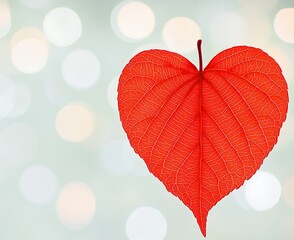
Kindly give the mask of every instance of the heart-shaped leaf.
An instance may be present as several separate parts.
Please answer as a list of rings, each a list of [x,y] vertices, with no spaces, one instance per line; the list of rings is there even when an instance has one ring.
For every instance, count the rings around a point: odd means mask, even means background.
[[[200,67],[199,71],[190,61],[179,54],[163,50],[150,50],[142,52],[133,57],[123,70],[119,80],[118,93],[118,103],[121,121],[124,129],[134,150],[143,158],[150,171],[165,185],[166,189],[182,200],[184,204],[190,208],[197,220],[203,235],[206,236],[206,223],[209,210],[219,201],[233,190],[238,188],[259,169],[264,159],[276,144],[280,129],[286,118],[288,103],[287,85],[279,66],[272,58],[260,49],[246,46],[238,46],[223,51],[214,57],[203,71],[202,68],[201,40],[199,40],[198,45]]]

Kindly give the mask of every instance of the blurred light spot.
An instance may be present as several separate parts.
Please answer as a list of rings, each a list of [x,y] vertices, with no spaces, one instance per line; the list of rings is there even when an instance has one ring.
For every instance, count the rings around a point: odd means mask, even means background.
[[[48,7],[52,5],[57,1],[55,0],[20,0],[21,3],[26,6],[30,8],[37,9],[43,9]]]
[[[260,211],[264,211],[273,208],[278,202],[280,198],[281,194],[281,187],[280,183],[277,178],[273,175],[269,173],[265,172],[257,172],[245,185],[245,194],[248,202],[251,206],[253,208],[256,210]]]
[[[48,45],[48,41],[46,37],[38,28],[32,27],[26,27],[17,31],[13,36],[10,43],[10,49],[12,50],[17,44],[23,40],[28,39],[36,39],[43,43],[44,45]]]
[[[192,20],[188,18],[184,17],[177,17],[168,21],[164,26],[162,34],[163,35],[163,39],[165,43],[171,50],[183,53],[186,53],[191,51],[194,50],[196,51],[197,46],[197,40],[201,38],[201,31],[198,25]]]
[[[72,87],[78,89],[85,89],[90,87],[95,84],[99,77],[100,73],[100,65],[96,55],[89,51],[84,49],[80,49],[74,51],[67,55],[63,62],[62,67],[62,75],[65,81]]]
[[[210,41],[221,48],[230,47],[234,45],[240,45],[245,43],[247,39],[248,35],[248,29],[246,22],[242,16],[236,13],[228,12],[222,12],[211,17],[209,28],[210,32]]]
[[[44,20],[43,25],[44,32],[50,42],[60,47],[65,47],[70,45],[77,41],[80,37],[82,33],[82,26],[79,15],[71,9],[63,7],[59,7],[50,11],[46,16]]]
[[[38,140],[37,135],[34,129],[27,125],[23,123],[15,123],[8,126],[2,130],[0,137],[0,159],[5,161],[12,165],[23,165],[27,163],[32,160],[36,154],[38,147]]]
[[[37,39],[29,38],[30,39],[25,39],[19,42],[13,49],[11,54],[12,56],[12,61],[15,67],[20,71],[24,73],[30,74],[35,73],[39,71],[46,65],[48,57],[48,49],[46,45],[45,45]]]
[[[165,218],[160,211],[154,208],[150,207],[142,207],[133,211],[130,215],[127,220],[126,227],[126,231],[127,235],[130,240],[163,240],[165,237],[167,229],[167,223]]]
[[[144,3],[137,1],[133,1],[129,2],[124,2],[118,5],[112,13],[111,20],[113,29],[117,34],[119,36],[126,40],[139,40],[144,38],[148,36],[153,31],[155,24],[155,18],[154,14],[152,10],[149,6]]]
[[[135,155],[133,154],[133,150],[129,144],[129,142],[125,140],[120,140],[116,139],[118,140],[113,140],[107,143],[103,148],[101,152],[101,161],[105,169],[110,173],[114,175],[122,175],[127,173],[131,171],[134,166],[136,160],[137,160]]]
[[[5,3],[4,2],[0,2],[0,39],[4,38],[7,34],[9,31],[11,27],[11,17],[10,10],[9,6]]]
[[[118,110],[117,94],[117,90],[119,77],[115,77],[110,83],[108,87],[107,93],[108,101],[111,107],[117,112]]]
[[[294,175],[293,175],[288,178],[287,179],[284,184],[283,189],[283,195],[286,202],[288,206],[294,208]]]
[[[29,168],[23,173],[20,179],[20,190],[24,197],[29,201],[33,203],[40,204],[44,204],[50,202],[54,197],[56,193],[58,185],[58,180],[56,175],[48,168],[44,166],[37,165]]]
[[[279,10],[274,19],[274,28],[277,35],[282,41],[289,43],[294,43],[294,30],[293,26],[294,20],[294,8],[286,8]]]
[[[57,200],[56,207],[58,216],[61,222],[66,226],[71,229],[79,229],[83,228],[89,224],[92,220],[95,214],[96,205],[95,201],[95,197],[93,192],[91,188],[84,184],[79,182],[72,182],[64,187],[60,192]]]
[[[94,117],[91,111],[85,106],[81,104],[77,103],[73,103],[65,106],[60,110],[56,118],[56,127],[57,131],[61,138],[67,141],[72,142],[79,142],[84,140],[88,138],[92,133],[94,129],[95,123]]]
[[[46,37],[38,29],[31,27],[27,27],[29,28],[24,28],[15,33],[10,43],[11,53],[12,62],[16,69],[24,73],[29,74],[35,73],[39,71],[46,65],[48,58],[48,45]]]
[[[27,27],[21,29],[14,34],[11,40],[10,45],[10,49],[12,61],[13,65],[20,71],[28,74],[35,73],[39,71],[46,65],[48,58],[49,51],[48,48],[48,42],[46,38],[42,32],[38,29],[33,27]]]
[[[280,49],[276,48],[270,48],[272,49],[268,49],[267,52],[270,56],[274,58],[281,68],[284,76],[288,81],[292,79],[293,74],[292,65],[291,61],[286,53]]]

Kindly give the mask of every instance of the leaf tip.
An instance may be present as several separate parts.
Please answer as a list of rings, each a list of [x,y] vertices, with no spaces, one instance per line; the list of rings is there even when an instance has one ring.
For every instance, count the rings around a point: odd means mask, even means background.
[[[197,219],[197,222],[199,226],[201,232],[204,237],[206,237],[206,230],[207,220],[208,212],[206,213],[202,213],[198,214],[200,213],[196,214],[194,213],[195,218]]]
[[[205,221],[201,223],[201,226],[199,221],[198,223],[202,234],[206,239],[206,219],[205,217]]]

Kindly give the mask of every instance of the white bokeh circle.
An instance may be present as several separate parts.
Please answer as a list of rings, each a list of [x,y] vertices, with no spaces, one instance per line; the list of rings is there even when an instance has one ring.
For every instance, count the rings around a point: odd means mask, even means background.
[[[67,55],[62,64],[62,75],[67,84],[76,89],[86,89],[94,85],[97,81],[100,75],[100,64],[98,59],[96,55],[90,51],[85,49],[77,49]]]
[[[277,35],[282,41],[289,43],[294,43],[294,30],[293,26],[294,18],[294,8],[286,8],[279,10],[274,19],[274,28]]]
[[[263,211],[268,210],[274,207],[278,202],[281,196],[281,186],[279,181],[273,174],[266,172],[257,172],[245,185],[245,195],[248,202],[252,208],[258,211]]]
[[[129,240],[164,240],[167,230],[167,223],[165,218],[161,212],[153,207],[145,206],[146,207],[141,207],[134,210],[129,216],[126,223],[126,232]]]
[[[90,187],[83,183],[79,182],[72,182],[64,186],[61,190],[58,196],[56,206],[57,213],[60,220],[65,226],[69,228],[74,230],[78,230],[83,228],[87,226],[92,220],[95,214],[96,208],[96,201],[95,196],[93,191]]]
[[[191,51],[196,49],[197,40],[201,38],[201,31],[197,23],[191,19],[184,17],[177,17],[170,19],[164,26],[162,33],[163,38],[164,42],[171,50],[176,51],[182,53],[187,53]]]
[[[72,142],[80,142],[85,140],[93,133],[95,125],[95,121],[94,116],[91,110],[83,104],[77,103],[71,103],[66,105],[58,112],[55,123],[56,128],[57,132],[61,138],[67,141]]]
[[[120,4],[116,7],[112,13],[111,18],[112,27],[117,35],[125,40],[133,41],[140,40],[150,35],[153,30],[155,26],[155,16],[151,8],[146,4],[142,2],[138,1],[125,1]]]
[[[63,7],[59,7],[50,11],[45,17],[43,23],[43,29],[45,34],[50,42],[57,46],[62,47],[66,47],[71,45],[77,41],[81,37],[82,31],[82,24],[79,16],[76,12],[69,8]]]
[[[13,65],[20,71],[27,74],[30,74],[38,72],[46,65],[48,58],[48,45],[38,39],[34,38],[27,38],[18,42],[13,48],[11,53],[12,61]]]
[[[32,166],[25,170],[21,176],[19,184],[22,195],[29,201],[36,204],[45,204],[53,200],[55,196],[58,186],[58,180],[56,174],[52,170],[45,166],[40,165]]]

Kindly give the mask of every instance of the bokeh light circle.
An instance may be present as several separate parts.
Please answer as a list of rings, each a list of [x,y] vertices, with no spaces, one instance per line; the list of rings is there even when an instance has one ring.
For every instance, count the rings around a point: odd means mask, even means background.
[[[38,40],[48,47],[48,40],[42,31],[39,29],[35,27],[26,27],[19,29],[13,36],[10,42],[10,46],[11,52],[15,46],[20,42],[23,40],[30,39],[36,39]]]
[[[66,47],[71,45],[79,39],[82,33],[82,24],[79,16],[76,12],[69,8],[62,7],[58,7],[50,11],[45,17],[43,24],[43,29],[45,34],[50,42],[57,46],[62,47]]]
[[[24,73],[30,74],[35,73],[39,71],[46,65],[48,58],[48,46],[39,40],[34,38],[28,38],[22,40],[15,45],[11,52],[12,62],[16,68],[20,71]]]
[[[70,103],[62,108],[57,115],[55,124],[58,133],[60,137],[67,141],[72,142],[78,142],[86,140],[90,136],[94,130],[95,122],[93,114],[91,110],[83,104],[77,103]]]
[[[96,208],[96,201],[95,196],[91,188],[85,184],[80,182],[72,182],[65,186],[60,192],[57,199],[56,208],[58,216],[61,222],[66,226],[71,229],[77,229],[75,230],[81,229],[87,226],[92,220],[95,214]]]
[[[274,28],[277,35],[282,41],[289,43],[294,43],[294,30],[293,26],[294,20],[294,8],[286,8],[279,10],[274,19]]]
[[[167,223],[165,218],[160,211],[156,209],[151,207],[146,206],[138,208],[131,213],[128,218],[126,224],[126,232],[129,240],[163,240],[165,237],[167,229]]]
[[[116,8],[112,13],[111,20],[113,29],[117,34],[120,38],[121,37],[126,40],[140,40],[150,35],[153,30],[155,26],[155,18],[154,14],[152,10],[149,6],[142,2],[138,1],[125,1],[116,7]]]
[[[34,159],[38,149],[38,139],[37,134],[33,128],[28,125],[24,123],[13,123],[2,130],[0,137],[0,158],[5,161],[12,165],[16,165],[20,166],[26,164]]]
[[[266,172],[257,172],[245,185],[245,195],[248,202],[252,208],[258,211],[264,211],[273,208],[278,202],[280,198],[281,194],[281,186],[279,181],[273,174]]]
[[[20,190],[23,196],[29,201],[36,204],[44,204],[50,202],[55,196],[58,186],[58,181],[57,177],[53,171],[47,167],[39,165],[35,165],[28,168],[21,176],[19,186],[20,186]]]
[[[164,26],[162,34],[164,42],[171,50],[182,53],[186,53],[196,49],[196,46],[197,40],[201,38],[201,31],[197,23],[190,19],[185,17],[177,17],[170,19]]]
[[[8,33],[10,31],[11,25],[11,17],[10,10],[9,6],[5,3],[4,2],[0,2],[0,39],[4,38]]]
[[[100,64],[96,55],[88,50],[84,49],[77,49],[67,55],[62,64],[62,75],[67,84],[74,88],[79,89],[85,89],[90,87],[96,83],[99,77],[100,73]]]

